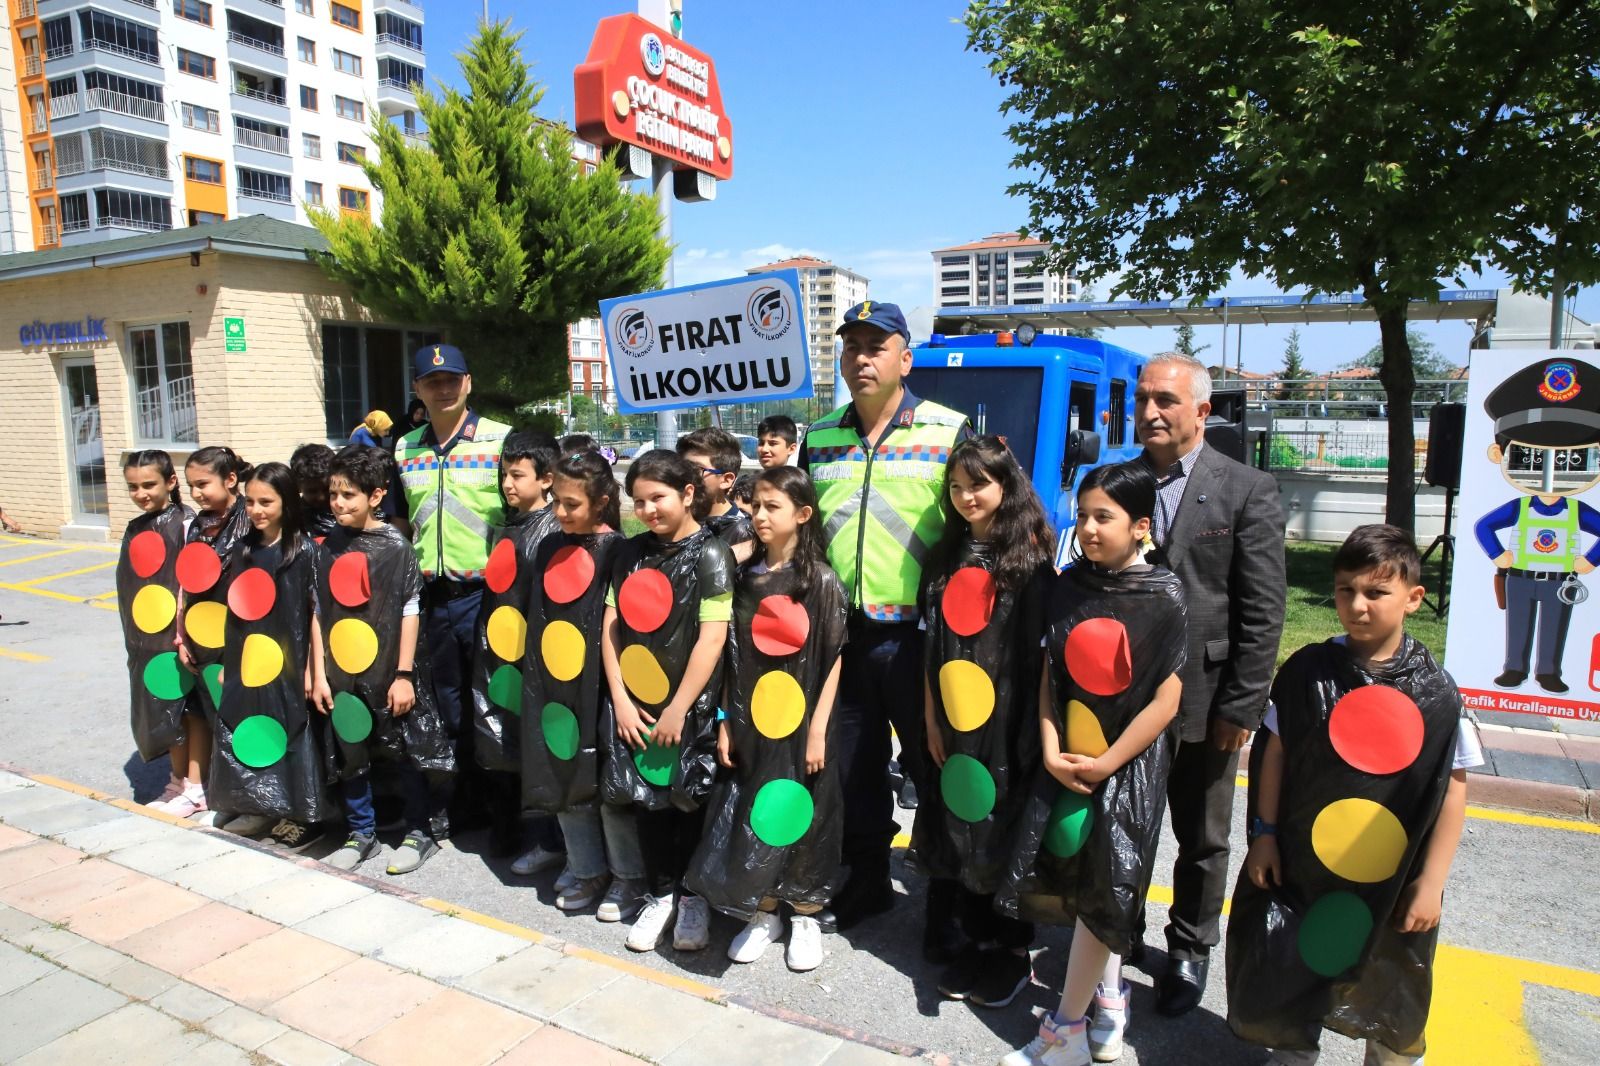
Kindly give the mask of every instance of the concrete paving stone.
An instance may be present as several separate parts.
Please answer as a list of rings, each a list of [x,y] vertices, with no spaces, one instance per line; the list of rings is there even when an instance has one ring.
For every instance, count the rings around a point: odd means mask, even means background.
[[[266,937],[279,930],[281,926],[220,903],[212,902],[117,942],[116,949],[168,972],[181,976],[253,941]]]
[[[313,871],[291,867],[292,871],[284,876],[237,893],[223,901],[228,904],[286,926],[293,926],[318,914],[371,894],[371,889],[356,883]]]
[[[121,966],[115,969],[104,978],[104,983],[132,999],[146,1001],[154,999],[174,987],[179,982],[176,977],[137,960],[129,959]]]
[[[433,909],[380,893],[375,892],[321,913],[297,924],[295,929],[362,954],[370,954],[389,944],[442,920],[444,916]]]
[[[98,823],[65,832],[58,837],[60,843],[92,855],[98,855],[135,845],[173,837],[187,831],[160,821],[125,812],[122,818]]]
[[[62,846],[51,841],[40,841],[33,844],[15,848],[0,852],[0,889],[30,879],[55,868],[81,861],[84,857],[81,852]]]
[[[514,956],[480,970],[457,982],[458,986],[484,998],[543,1019],[576,1001],[563,998],[552,1001],[550,994],[558,989],[552,974],[564,961],[581,962],[585,960],[568,959],[560,953],[539,945],[532,945]],[[612,971],[612,979],[619,975]],[[579,971],[569,971],[565,976]]]
[[[710,1061],[722,1066],[764,1066],[778,1061],[788,1066],[818,1066],[843,1044],[840,1038],[732,1007],[723,1007],[717,1018],[661,1060],[663,1066],[701,1066]]]
[[[127,955],[92,941],[86,942],[62,954],[56,961],[63,967],[81,975],[103,983],[106,976],[129,960]]]
[[[296,869],[292,863],[280,858],[243,848],[233,848],[227,853],[175,871],[170,878],[173,883],[214,900],[221,900],[287,875]]]
[[[1479,721],[1483,724],[1535,731],[1555,731],[1555,720],[1544,716],[1512,712],[1480,710],[1476,712]],[[1484,730],[1485,737],[1492,730]]]
[[[497,1062],[495,1066],[644,1066],[644,1061],[551,1025],[544,1025]]]
[[[1565,756],[1560,736],[1554,732],[1538,731],[1532,732],[1497,730],[1483,730],[1480,734],[1484,747],[1497,751],[1507,751],[1538,755]]]
[[[252,1066],[252,1060],[249,1052],[223,1040],[214,1039],[208,1040],[197,1048],[169,1061],[168,1066]]]
[[[1600,789],[1600,761],[1575,760],[1575,764],[1584,779],[1585,787],[1592,789]]]
[[[42,919],[0,902],[0,939],[10,938],[22,934],[46,924]]]
[[[66,916],[70,928],[78,934],[104,944],[111,944],[195,910],[209,902],[204,897],[160,881],[145,879],[140,883],[99,898],[74,910]]]
[[[229,1000],[207,989],[186,981],[174,981],[170,986],[150,1001],[152,1006],[185,1021],[197,1024],[206,1023],[234,1006]]]
[[[265,1013],[293,1028],[347,1049],[396,1019],[439,995],[444,990],[440,985],[367,958],[359,958],[267,1007]]]
[[[37,787],[36,783],[25,777],[8,771],[0,771],[0,793],[20,788]]]
[[[0,823],[0,851],[33,843],[37,838],[32,834],[5,824]]]
[[[69,805],[73,803],[92,802],[65,790],[30,782],[25,786],[0,793],[0,820],[10,824],[20,824],[15,819],[30,812],[42,810],[55,806]]]
[[[448,989],[350,1048],[353,1053],[378,1066],[429,1066],[446,1061],[455,1066],[487,1066],[521,1042],[540,1025],[535,1020],[453,989]]]
[[[154,876],[166,878],[178,869],[205,861],[233,850],[237,846],[221,839],[195,830],[180,831],[179,835],[166,837],[113,850],[106,857],[111,861],[132,869]]]
[[[77,862],[58,866],[29,879],[0,888],[0,901],[54,922],[64,920],[80,907],[145,880],[143,875],[101,859],[84,859]]]
[[[4,996],[36,980],[57,972],[59,967],[46,960],[10,944],[0,943],[0,996]]]
[[[725,1009],[685,993],[626,975],[550,1018],[554,1024],[615,1048],[658,1063],[723,1016]]]
[[[63,927],[45,924],[9,938],[12,943],[23,949],[46,957],[53,960],[90,942]]]
[[[1486,748],[1482,750],[1484,763],[1477,767],[1467,768],[1468,775],[1497,776],[1498,772],[1494,762],[1494,754],[1492,750]]]
[[[863,1044],[847,1041],[823,1061],[822,1066],[905,1066],[908,1060],[904,1057]]]
[[[102,1016],[118,1009],[127,1003],[126,997],[85,978],[60,969],[0,998],[0,1062],[10,1062]],[[74,1060],[57,1059],[61,1063]]]
[[[260,1010],[356,958],[353,953],[289,929],[284,929],[244,946],[187,974],[189,980],[254,1010]]]
[[[347,1052],[310,1036],[290,1030],[257,1048],[256,1055],[283,1066],[341,1066],[349,1060]]]
[[[11,814],[6,817],[7,824],[39,836],[58,837],[67,832],[135,816],[101,802],[68,794],[71,801],[34,810]]]
[[[419,930],[387,943],[374,953],[374,957],[401,969],[415,971],[434,980],[454,981],[515,955],[530,946],[530,941],[452,917],[441,916],[438,920]]]
[[[1561,736],[1561,743],[1564,750],[1570,757],[1577,761],[1600,761],[1600,736],[1590,735],[1574,735],[1563,732]]]
[[[180,1055],[192,1052],[209,1041],[204,1034],[187,1030],[181,1022],[139,1003],[132,1003],[98,1018],[19,1059],[16,1066],[56,1066],[63,1063],[114,1063],[118,1066],[164,1066]]]
[[[287,1031],[288,1027],[276,1020],[236,1005],[231,1005],[226,1009],[205,1020],[205,1028],[215,1036],[247,1051],[253,1051]]]
[[[1495,757],[1499,776],[1521,780],[1586,788],[1584,779],[1575,763],[1562,753],[1553,756],[1527,753],[1514,750],[1502,749],[1496,751]]]

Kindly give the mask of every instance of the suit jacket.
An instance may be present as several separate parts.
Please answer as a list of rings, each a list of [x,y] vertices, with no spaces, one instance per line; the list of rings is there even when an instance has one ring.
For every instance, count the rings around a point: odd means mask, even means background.
[[[1209,446],[1202,449],[1190,474],[1163,548],[1169,567],[1181,578],[1188,615],[1188,659],[1180,674],[1183,686],[1179,718],[1180,738],[1186,742],[1205,739],[1212,715],[1253,730],[1261,727],[1282,631],[1286,597],[1284,521],[1278,488],[1272,476],[1239,463]]]

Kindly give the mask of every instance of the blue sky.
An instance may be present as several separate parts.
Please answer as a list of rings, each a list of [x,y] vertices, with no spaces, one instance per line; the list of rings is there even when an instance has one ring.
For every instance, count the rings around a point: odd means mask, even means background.
[[[978,55],[966,51],[960,0],[806,0],[802,3],[752,3],[747,0],[685,0],[685,40],[712,55],[735,136],[735,173],[711,203],[674,205],[675,283],[684,284],[742,274],[745,268],[801,251],[827,258],[869,277],[872,296],[911,307],[933,303],[930,250],[1021,225],[1026,206],[1004,192],[1015,179],[1000,103],[1004,95]],[[598,19],[637,8],[630,0],[490,0],[490,17],[511,19],[536,79],[547,88],[540,113],[572,123],[572,69],[584,60]],[[429,79],[460,85],[456,54],[466,46],[481,16],[482,4],[467,2],[427,5],[425,28]],[[1302,351],[1311,370],[1327,370],[1358,357],[1379,341],[1376,323],[1302,327]],[[1262,372],[1280,366],[1287,327],[1246,327],[1243,331],[1244,366]],[[1104,338],[1145,353],[1171,347],[1172,330],[1132,328],[1112,331]],[[1463,322],[1418,327],[1448,355],[1463,363],[1471,330]],[[1222,347],[1220,326],[1196,330],[1203,360],[1216,361]],[[1276,291],[1269,281],[1236,277],[1224,294],[1255,295]],[[1588,289],[1576,300],[1575,313],[1591,322],[1600,311],[1600,294]],[[1487,276],[1472,287],[1498,287],[1504,279]],[[1240,335],[1235,328],[1227,339],[1231,362]]]

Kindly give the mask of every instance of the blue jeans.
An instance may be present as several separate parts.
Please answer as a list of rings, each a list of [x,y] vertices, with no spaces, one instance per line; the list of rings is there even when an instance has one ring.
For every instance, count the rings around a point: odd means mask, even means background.
[[[562,811],[556,816],[565,837],[568,869],[576,878],[591,879],[609,872],[617,879],[640,880],[644,878],[644,864],[636,820],[629,808],[600,803],[592,807]]]
[[[392,767],[399,776],[400,793],[403,806],[403,819],[410,833],[429,831],[430,802],[426,782],[421,773],[409,761],[396,764],[378,764],[383,767]],[[361,776],[340,782],[341,797],[344,803],[349,833],[372,837],[376,832],[376,816],[373,800],[372,772],[380,772],[376,768]]]

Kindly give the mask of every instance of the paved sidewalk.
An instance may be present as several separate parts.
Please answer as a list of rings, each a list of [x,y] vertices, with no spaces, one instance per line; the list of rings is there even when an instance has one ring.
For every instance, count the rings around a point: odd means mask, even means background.
[[[1471,772],[1468,791],[1472,803],[1532,811],[1558,816],[1600,820],[1600,737],[1481,721],[1479,729],[1487,764]],[[1502,716],[1525,719],[1529,716]]]
[[[241,840],[115,801],[0,771],[0,1062],[22,1065],[89,1062],[311,1066],[433,1064],[593,1064],[871,1066],[906,1060],[877,1047],[730,1003],[718,989],[661,974],[431,899],[416,898],[315,863],[267,854]]]

